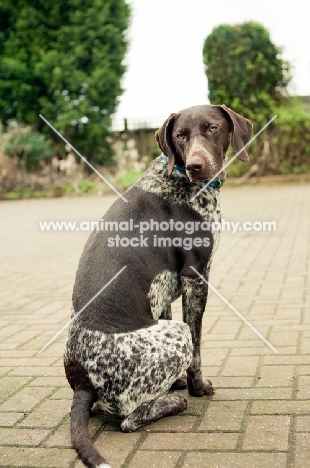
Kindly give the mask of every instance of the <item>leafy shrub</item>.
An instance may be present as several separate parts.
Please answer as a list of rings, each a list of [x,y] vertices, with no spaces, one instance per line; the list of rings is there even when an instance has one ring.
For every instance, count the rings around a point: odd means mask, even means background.
[[[269,128],[268,128],[249,145],[248,150],[250,161],[246,164],[236,159],[227,169],[227,175],[230,177],[239,177],[243,175],[256,163],[259,167],[258,171],[262,175],[274,174],[277,175],[302,174],[310,172],[310,112],[297,103],[294,105],[280,108],[276,111],[277,117]],[[268,151],[264,155],[264,144],[268,144]],[[229,158],[233,155],[230,149],[228,154]]]
[[[280,109],[273,129],[270,136],[271,160],[270,160],[273,170],[282,174],[296,174],[305,173],[310,171],[310,112],[299,106],[295,106]]]
[[[282,59],[280,48],[272,43],[268,30],[262,25],[255,22],[245,22],[241,24],[231,25],[223,24],[216,27],[206,39],[203,48],[203,60],[208,81],[209,97],[212,104],[220,104],[224,103],[252,121],[256,132],[274,115],[275,108],[283,101],[283,97],[287,94],[286,89],[291,77],[289,63]]]
[[[44,135],[35,131],[29,126],[22,125],[15,121],[10,121],[5,133],[0,136],[2,149],[5,155],[13,158],[17,158],[24,163],[27,170],[35,170],[41,160],[51,157],[53,153],[51,141],[47,139]]]

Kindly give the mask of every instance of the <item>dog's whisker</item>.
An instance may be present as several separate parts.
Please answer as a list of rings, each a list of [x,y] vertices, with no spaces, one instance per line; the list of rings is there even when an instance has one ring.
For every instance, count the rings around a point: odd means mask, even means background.
[[[210,282],[205,279],[203,275],[202,275],[192,266],[189,267],[212,289],[213,293],[214,292],[240,317],[244,322],[245,324],[249,326],[251,330],[271,348],[274,353],[278,354],[278,352],[276,348],[254,327],[243,315],[239,313],[233,305],[214,287],[210,284]]]
[[[37,354],[41,354],[64,330],[79,317],[84,310],[112,283],[127,267],[128,266],[125,266],[118,271],[118,273],[113,276],[93,297],[72,317],[54,336],[50,341],[43,346]]]

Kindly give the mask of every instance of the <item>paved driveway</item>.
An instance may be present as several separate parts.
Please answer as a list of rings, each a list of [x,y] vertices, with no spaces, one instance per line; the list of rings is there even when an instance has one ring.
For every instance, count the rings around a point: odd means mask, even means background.
[[[272,187],[260,186],[221,189],[224,218],[228,221],[276,221],[277,231],[258,231],[259,224],[251,231],[223,232],[209,282],[256,328],[277,350],[277,354],[211,290],[204,320],[202,354],[204,374],[212,378],[216,391],[214,397],[188,398],[188,410],[180,415],[163,419],[134,434],[121,434],[115,421],[99,416],[91,419],[91,431],[96,445],[114,467],[146,468],[199,467],[217,468],[248,467],[304,468],[310,465],[310,267],[309,262],[310,220],[310,185]],[[38,222],[44,220],[98,220],[115,198],[108,197],[17,201],[0,203],[1,232],[0,349],[1,358],[0,377],[1,398],[0,413],[0,467],[82,467],[74,451],[70,448],[68,411],[72,394],[64,375],[62,357],[66,331],[42,353],[37,353],[70,318],[70,299],[77,263],[88,233],[81,230],[73,232],[40,232]],[[174,318],[181,317],[180,301],[174,303]]]

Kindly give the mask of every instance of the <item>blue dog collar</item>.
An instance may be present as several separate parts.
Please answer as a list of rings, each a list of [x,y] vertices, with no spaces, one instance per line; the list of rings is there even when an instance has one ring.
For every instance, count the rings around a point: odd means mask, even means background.
[[[209,180],[204,180],[203,183],[208,184],[208,186],[215,189],[219,189],[224,184],[224,180],[214,180],[210,182]],[[174,167],[174,169],[183,174],[186,175],[186,171],[185,168],[177,164],[175,164]],[[162,152],[161,156],[163,160],[167,163],[168,163],[168,157],[164,154]]]
[[[179,165],[175,164],[174,166],[174,170],[175,169],[179,172],[185,175],[186,175],[186,171],[184,167],[182,167]],[[163,160],[167,163],[168,163],[168,157],[162,153],[161,155]]]

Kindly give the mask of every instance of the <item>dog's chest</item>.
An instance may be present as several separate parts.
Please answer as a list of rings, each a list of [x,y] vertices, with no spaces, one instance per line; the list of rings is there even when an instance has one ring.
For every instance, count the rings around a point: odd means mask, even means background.
[[[164,200],[172,210],[173,213],[177,213],[178,219],[173,221],[183,223],[185,229],[193,228],[193,230],[183,233],[183,240],[186,235],[193,241],[196,236],[201,236],[210,241],[211,248],[207,257],[204,269],[204,274],[208,275],[211,265],[214,253],[218,245],[220,236],[221,217],[220,196],[219,190],[207,188],[196,197],[199,190],[203,187],[204,183],[191,184],[184,175],[174,171],[172,177],[168,178],[166,172],[166,167],[161,158],[157,158],[152,164],[149,169],[136,185],[137,187],[148,193],[156,194]],[[148,295],[153,317],[157,320],[163,311],[182,293],[181,286],[181,279],[177,272],[164,269],[156,275],[151,284]],[[178,235],[178,232],[172,235]]]
[[[149,168],[141,179],[137,182],[136,186],[146,192],[156,194],[164,200],[171,206],[177,206],[181,209],[184,208],[184,223],[192,221],[193,216],[210,225],[210,230],[208,235],[212,236],[213,251],[217,248],[220,236],[221,218],[220,191],[207,187],[201,192],[199,191],[205,186],[204,182],[192,184],[184,174],[174,171],[171,177],[167,177],[167,166],[160,156],[152,162]]]
[[[207,187],[197,195],[200,190],[205,186],[205,182],[191,183],[184,174],[174,171],[171,177],[167,177],[167,166],[160,156],[151,164],[149,168],[140,180],[134,185],[146,192],[153,193],[157,195],[166,201],[171,205],[175,204],[186,207],[200,215],[204,220],[212,222],[221,222],[220,198],[220,194],[219,190]]]
[[[162,272],[155,276],[154,280],[152,281],[148,295],[150,301],[150,305],[152,313],[154,319],[158,320],[165,309],[170,306],[171,303],[178,298],[181,292],[181,282],[177,272],[173,272],[165,268]]]

